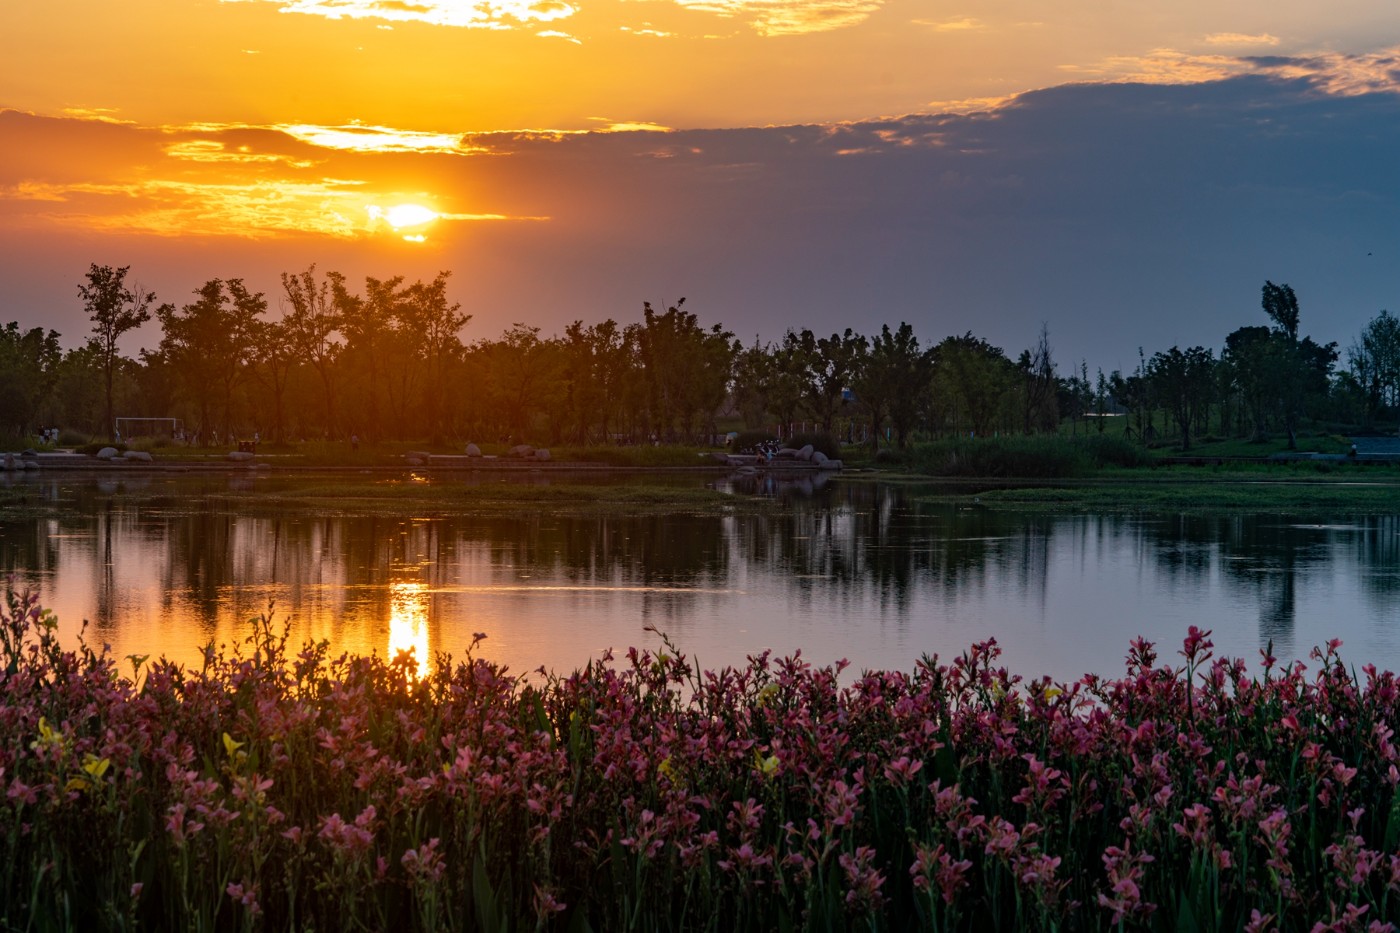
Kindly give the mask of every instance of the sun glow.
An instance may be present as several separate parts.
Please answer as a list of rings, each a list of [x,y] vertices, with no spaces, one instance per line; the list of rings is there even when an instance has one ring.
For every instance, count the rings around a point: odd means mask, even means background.
[[[413,652],[418,678],[426,677],[430,671],[430,648],[428,626],[428,594],[426,585],[420,582],[401,581],[391,584],[390,593],[389,643],[388,652],[391,660],[404,650]]]
[[[439,213],[421,205],[409,203],[396,205],[386,208],[376,205],[369,205],[368,212],[372,222],[381,222],[386,224],[406,241],[420,243],[426,241],[425,228],[441,217]]]

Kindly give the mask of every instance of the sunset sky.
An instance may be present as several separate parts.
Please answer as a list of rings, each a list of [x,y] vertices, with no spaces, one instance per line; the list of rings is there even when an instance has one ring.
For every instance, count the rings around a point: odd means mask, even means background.
[[[1220,344],[1230,329],[1264,322],[1258,295],[1264,279],[1292,284],[1302,304],[1302,330],[1345,347],[1381,308],[1400,311],[1400,15],[1393,0],[950,2],[936,0],[190,0],[12,0],[0,6],[0,318],[55,328],[74,347],[89,331],[76,290],[89,263],[132,266],[131,278],[177,304],[207,279],[241,277],[278,307],[279,273],[316,266],[352,277],[453,273],[452,297],[474,316],[463,339],[495,338],[516,320],[556,333],[572,319],[638,321],[642,304],[684,297],[703,323],[721,322],[746,340],[778,338],[787,327],[870,332],[905,319],[929,342],[970,330],[1016,354],[1047,324],[1060,365],[1131,369],[1139,349]],[[127,352],[159,342],[154,323],[128,338]]]

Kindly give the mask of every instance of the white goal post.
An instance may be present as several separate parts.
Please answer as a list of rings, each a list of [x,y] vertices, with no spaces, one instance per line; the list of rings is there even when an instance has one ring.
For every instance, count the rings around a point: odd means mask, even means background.
[[[172,440],[181,435],[180,419],[165,417],[114,417],[114,424],[117,438],[127,441],[139,438],[159,438]]]

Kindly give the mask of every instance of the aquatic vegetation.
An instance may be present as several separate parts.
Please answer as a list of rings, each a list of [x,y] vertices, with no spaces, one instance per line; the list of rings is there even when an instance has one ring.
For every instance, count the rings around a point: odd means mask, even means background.
[[[196,668],[59,644],[53,619],[32,598],[10,593],[0,622],[0,929],[914,930],[1006,929],[1391,930],[1400,918],[1400,773],[1395,740],[1400,688],[1393,673],[1345,668],[1335,642],[1316,650],[1312,666],[1215,658],[1208,632],[1190,629],[1179,652],[1166,658],[1141,639],[1130,644],[1124,676],[1025,681],[999,666],[995,642],[979,643],[951,661],[923,658],[909,670],[853,674],[791,658],[752,657],[744,668],[703,671],[675,649],[638,651],[567,674],[514,675],[479,657],[479,639],[457,663],[442,655],[423,678],[412,658],[332,657],[325,643],[290,648],[286,630],[261,617],[244,644],[207,650]]]

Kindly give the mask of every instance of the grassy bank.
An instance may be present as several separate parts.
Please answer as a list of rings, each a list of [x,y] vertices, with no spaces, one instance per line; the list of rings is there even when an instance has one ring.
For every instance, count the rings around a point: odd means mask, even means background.
[[[256,451],[259,459],[278,466],[306,468],[351,466],[364,468],[404,466],[408,457],[415,453],[454,456],[464,455],[465,445],[456,443],[363,443],[353,445],[347,441],[302,441],[277,444],[269,442],[259,444]],[[714,450],[687,445],[575,446],[565,445],[548,448],[552,462],[583,463],[635,468],[691,467],[704,464]],[[227,461],[230,446],[205,447],[138,441],[130,445],[116,445],[119,451],[130,449],[149,452],[159,463],[221,463]],[[510,444],[478,444],[483,455],[508,461]],[[80,452],[92,454],[107,445],[98,441],[74,448]]]
[[[209,648],[198,669],[59,647],[49,616],[13,594],[0,614],[0,783],[0,928],[44,930],[961,930],[992,929],[1315,930],[1388,929],[1400,918],[1400,775],[1393,738],[1400,719],[1400,682],[1368,667],[1358,679],[1330,645],[1315,653],[1313,670],[1214,658],[1208,634],[1193,630],[1170,659],[1135,640],[1122,678],[1087,676],[1071,685],[1022,680],[999,666],[995,643],[977,645],[949,663],[925,658],[905,672],[867,672],[842,684],[838,670],[758,656],[742,669],[700,672],[675,651],[639,653],[529,685],[481,659],[438,659],[429,677],[413,680],[409,661],[327,657],[325,645],[296,649],[265,619],[234,649]]]
[[[506,513],[523,511],[560,515],[648,514],[728,511],[772,507],[771,501],[735,496],[699,485],[697,480],[665,484],[659,477],[646,482],[606,483],[581,481],[558,475],[544,479],[527,475],[505,475],[467,480],[457,475],[430,476],[421,474],[380,477],[338,474],[298,474],[291,476],[259,476],[237,485],[215,476],[199,487],[197,478],[183,477],[172,481],[133,472],[112,485],[111,496],[157,510],[224,509],[244,514],[376,515],[413,513],[423,517]],[[90,507],[78,498],[52,497],[35,484],[0,487],[0,514],[13,518],[58,515],[69,509],[83,511]]]
[[[1378,480],[1364,477],[1323,480],[1307,476],[1291,478],[1227,474],[1208,477],[1169,476],[1131,482],[1108,479],[1072,485],[1018,486],[949,493],[929,497],[945,501],[972,502],[985,506],[1032,511],[1154,512],[1279,512],[1320,519],[1362,514],[1393,513],[1400,511],[1400,479]]]

